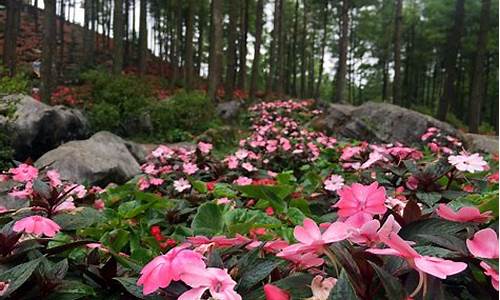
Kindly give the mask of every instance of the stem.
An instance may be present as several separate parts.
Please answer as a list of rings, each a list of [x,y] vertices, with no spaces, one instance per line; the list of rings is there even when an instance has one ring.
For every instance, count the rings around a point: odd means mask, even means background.
[[[410,298],[414,298],[420,291],[425,284],[426,287],[426,277],[425,273],[419,271],[419,280],[418,284],[416,288],[411,294],[409,297]],[[424,289],[424,294],[425,292],[425,287]]]
[[[339,275],[339,273],[338,262],[336,258],[334,253],[332,252],[330,248],[326,247],[324,247],[324,252],[326,255],[330,260],[334,268],[337,275],[338,277]]]

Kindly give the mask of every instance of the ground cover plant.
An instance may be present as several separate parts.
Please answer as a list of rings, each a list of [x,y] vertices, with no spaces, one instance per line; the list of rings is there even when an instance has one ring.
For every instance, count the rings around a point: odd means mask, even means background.
[[[62,181],[58,173],[49,167],[38,169],[26,163],[3,171],[0,180],[10,187],[11,203],[0,212],[0,295],[17,299],[40,297],[54,299],[269,299],[490,299],[498,296],[498,157],[465,151],[460,140],[431,127],[421,136],[422,145],[378,144],[338,139],[310,129],[305,124],[319,112],[312,101],[282,101],[257,103],[249,108],[250,127],[247,137],[239,141],[239,148],[221,158],[213,155],[215,145],[203,140],[198,142],[196,149],[172,148],[162,145],[154,149],[142,167],[142,174],[124,185],[99,188]]]

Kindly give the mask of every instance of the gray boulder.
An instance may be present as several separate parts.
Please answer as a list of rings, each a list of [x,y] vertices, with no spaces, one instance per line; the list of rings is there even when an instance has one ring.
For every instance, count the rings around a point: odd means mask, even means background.
[[[450,125],[434,118],[409,109],[386,103],[367,102],[360,106],[356,107],[348,105],[333,105],[323,114],[325,115],[318,117],[324,121],[314,121],[318,124],[321,124],[325,131],[331,133],[336,133],[344,137],[380,143],[389,143],[400,142],[409,145],[413,145],[420,142],[420,136],[425,132],[428,127],[436,127],[440,129],[445,133],[462,138],[461,133]]]
[[[499,143],[498,136],[492,136],[476,134],[468,133],[465,136],[465,144],[467,148],[471,151],[476,152],[483,152],[493,154],[499,154]]]
[[[72,140],[86,138],[89,133],[89,126],[87,120],[79,110],[68,108],[62,105],[54,106],[50,106],[25,95],[9,95],[0,99],[0,128],[7,128],[11,131],[12,143],[14,150],[14,158],[18,160],[24,160],[29,157],[36,159],[46,152],[57,147],[65,142]],[[11,111],[16,111],[13,113],[8,113]]]
[[[139,154],[133,152],[138,151],[145,156],[145,152],[141,152],[139,145],[126,141],[110,132],[102,131],[95,134],[90,138],[86,140],[68,142],[55,149],[48,152],[38,159],[34,165],[38,167],[49,166],[59,171],[62,179],[68,180],[79,183],[84,183],[94,185],[98,185],[103,187],[112,182],[120,184],[129,180],[140,173],[140,166],[136,158]]]
[[[237,100],[231,100],[233,101],[224,102],[217,104],[216,108],[216,112],[218,116],[225,120],[229,120],[233,119],[237,117],[242,107],[242,102]]]

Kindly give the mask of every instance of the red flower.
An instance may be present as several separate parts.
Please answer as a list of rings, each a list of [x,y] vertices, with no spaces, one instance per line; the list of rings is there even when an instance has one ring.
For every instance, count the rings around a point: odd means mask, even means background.
[[[161,230],[159,226],[152,226],[150,230],[151,234],[154,236],[161,235]]]
[[[206,187],[208,191],[213,191],[213,189],[214,189],[217,182],[218,181],[211,181],[206,183]]]

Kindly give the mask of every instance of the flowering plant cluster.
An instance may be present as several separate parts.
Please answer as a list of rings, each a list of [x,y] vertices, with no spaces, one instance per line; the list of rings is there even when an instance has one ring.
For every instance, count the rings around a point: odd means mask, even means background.
[[[192,149],[160,145],[150,154],[139,176],[124,185],[108,187],[104,190],[63,182],[57,172],[22,164],[3,173],[2,181],[9,185],[8,194],[19,205],[2,208],[0,258],[8,264],[7,272],[0,273],[0,294],[16,296],[23,295],[31,282],[40,294],[49,296],[71,294],[73,299],[122,295],[143,299],[216,299],[221,300],[254,299],[280,300],[285,299],[425,299],[429,298],[486,299],[498,296],[498,157],[466,152],[457,138],[442,135],[435,127],[422,134],[422,145],[382,144],[337,139],[309,129],[305,124],[321,111],[314,109],[313,101],[293,101],[260,102],[249,109],[251,125],[248,135],[239,141],[237,148],[221,157],[214,154],[215,145],[200,140]]]

